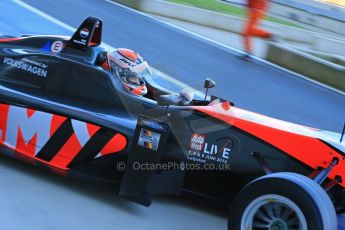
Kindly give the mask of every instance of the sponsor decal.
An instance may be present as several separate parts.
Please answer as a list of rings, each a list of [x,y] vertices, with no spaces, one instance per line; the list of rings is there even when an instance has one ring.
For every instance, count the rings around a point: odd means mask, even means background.
[[[30,60],[26,58],[20,59],[22,60],[17,60],[7,57],[6,56],[3,60],[3,64],[11,66],[22,70],[30,73],[37,76],[46,78],[48,74],[48,72],[46,69],[48,66],[45,64]]]
[[[152,150],[157,151],[159,145],[161,134],[155,132],[142,128],[140,134],[138,142],[138,145],[146,148]]]
[[[140,73],[147,69],[149,69],[149,67],[147,63],[148,62],[144,62],[140,64],[133,67],[130,67],[130,69],[131,71],[136,73]]]
[[[111,135],[104,137],[102,128],[88,123],[49,113],[38,111],[31,109],[4,104],[0,104],[0,144],[3,144],[19,153],[30,157],[48,162],[55,166],[64,168],[69,167],[69,163],[78,163],[85,159],[93,158],[116,153],[123,150],[126,146],[126,138],[122,135],[114,131]],[[90,154],[90,147],[94,153]]]
[[[202,135],[193,133],[192,136],[191,140],[191,144],[190,148],[193,150],[200,151],[202,150],[205,142],[206,135]]]
[[[86,38],[89,36],[89,30],[87,28],[83,28],[80,32],[80,36],[85,39]]]
[[[150,120],[145,120],[147,119],[140,118],[138,122],[139,125],[149,127],[156,130],[160,131],[164,131],[164,132],[166,131],[166,127],[165,126],[160,124],[160,123]]]
[[[51,52],[55,53],[59,53],[63,50],[64,46],[63,42],[61,41],[56,41],[52,44],[51,48]]]
[[[195,162],[205,163],[208,161],[220,163],[227,164],[233,147],[233,142],[231,139],[226,137],[220,138],[213,143],[207,142],[206,139],[206,135],[193,133],[191,138],[190,145],[190,149],[188,152],[188,159]]]
[[[8,110],[7,119],[6,135],[4,143],[9,146],[17,150],[25,150],[29,152],[27,148],[24,148],[25,145],[31,145],[35,147],[32,154],[36,155],[41,147],[45,145],[48,141],[50,137],[50,126],[52,119],[52,114],[41,112],[31,112],[31,116],[28,116],[28,110],[18,107],[14,106],[10,106]]]
[[[77,40],[73,40],[73,42],[81,45],[86,45],[86,42],[88,41],[84,40],[80,40],[82,41]]]
[[[22,61],[33,64],[34,65],[42,67],[44,69],[45,69],[49,66],[43,63],[38,62],[25,58],[23,58]]]
[[[126,63],[128,66],[133,67],[137,64],[136,63],[128,60],[125,58],[121,58],[121,60],[120,58],[121,62]]]

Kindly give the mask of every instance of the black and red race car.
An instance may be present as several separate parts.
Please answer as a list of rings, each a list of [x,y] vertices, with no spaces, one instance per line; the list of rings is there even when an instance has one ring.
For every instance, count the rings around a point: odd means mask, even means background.
[[[155,84],[148,74],[143,78],[150,93],[143,97],[136,96],[125,90],[118,77],[98,65],[106,50],[101,44],[102,20],[89,16],[71,38],[56,36],[41,36],[1,37],[0,42],[0,146],[2,153],[48,169],[68,177],[94,179],[115,184],[118,195],[147,206],[151,203],[150,194],[160,193],[169,194],[194,193],[213,201],[223,201],[230,206],[228,229],[296,229],[331,230],[337,228],[336,212],[344,212],[345,147],[339,134],[285,122],[237,108],[233,103],[213,96],[181,103],[181,97]],[[216,86],[212,80],[205,80],[205,89]]]

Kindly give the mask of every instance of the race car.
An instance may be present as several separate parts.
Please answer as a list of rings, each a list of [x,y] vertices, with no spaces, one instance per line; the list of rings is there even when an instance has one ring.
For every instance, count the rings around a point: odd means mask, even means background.
[[[144,96],[134,95],[127,90],[115,74],[100,67],[99,63],[106,51],[101,42],[103,23],[100,18],[88,17],[71,37],[51,36],[33,36],[25,35],[21,37],[1,36],[0,41],[0,145],[1,153],[47,169],[67,177],[102,181],[113,184],[119,196],[146,206],[151,204],[150,194],[196,194],[211,202],[222,201],[229,206],[228,229],[275,229],[330,230],[337,229],[336,213],[344,213],[345,163],[345,147],[342,141],[344,135],[282,121],[237,108],[232,102],[213,96],[197,99],[180,96],[185,94],[171,92],[156,84],[149,74],[142,75],[142,80],[150,92]],[[206,93],[216,85],[214,81],[205,79]]]

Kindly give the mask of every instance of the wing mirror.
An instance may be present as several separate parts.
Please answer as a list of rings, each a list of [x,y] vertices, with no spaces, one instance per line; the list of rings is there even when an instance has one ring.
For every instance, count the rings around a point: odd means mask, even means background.
[[[204,83],[204,87],[206,90],[204,101],[206,101],[207,97],[208,91],[210,88],[214,88],[216,85],[215,81],[214,81],[211,79],[207,78]]]
[[[209,89],[215,87],[216,85],[215,81],[214,81],[211,79],[207,78],[204,83],[204,87],[205,89]]]

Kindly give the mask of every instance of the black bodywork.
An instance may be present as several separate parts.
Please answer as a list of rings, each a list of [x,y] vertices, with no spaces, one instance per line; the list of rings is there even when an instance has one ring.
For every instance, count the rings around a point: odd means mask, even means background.
[[[125,90],[119,79],[110,72],[102,69],[98,64],[106,49],[101,46],[102,21],[91,16],[82,25],[71,39],[62,37],[48,36],[29,36],[6,42],[0,43],[0,102],[30,108],[80,120],[122,133],[126,137],[128,144],[125,150],[120,153],[82,162],[71,167],[67,172],[67,176],[101,180],[114,183],[118,189],[118,194],[144,205],[150,205],[150,193],[179,194],[184,191],[201,194],[209,198],[230,202],[242,187],[250,181],[264,174],[263,166],[252,153],[256,152],[265,153],[265,162],[275,171],[291,171],[306,175],[311,171],[309,167],[297,161],[273,146],[239,129],[199,111],[195,110],[193,106],[178,106],[172,105],[168,107],[159,105],[156,100],[160,95],[169,94],[170,92],[158,86],[150,79],[145,79],[151,94],[146,97],[139,97],[131,94]],[[191,158],[191,136],[196,133],[206,134],[206,143],[226,147],[232,150],[227,161],[221,162],[221,158],[197,162]],[[46,64],[47,77],[38,77],[20,69],[2,65],[6,57],[15,60],[26,60]],[[161,134],[158,150],[151,150],[137,145],[142,127]],[[132,162],[149,163],[176,163],[173,167],[166,170],[132,170],[131,166]],[[215,165],[214,170],[190,170],[176,165],[204,165],[208,163]],[[90,32],[89,39],[82,44],[74,42],[82,40],[78,35],[85,26]],[[64,49],[57,54],[48,49],[56,41],[63,41]],[[124,173],[116,168],[117,162],[127,162],[127,169]],[[209,102],[193,101],[191,105],[206,106]],[[149,125],[139,120],[154,122],[155,126]],[[3,152],[11,152],[2,146]],[[165,128],[157,130],[157,125]],[[221,170],[224,165],[228,166],[225,170]]]

